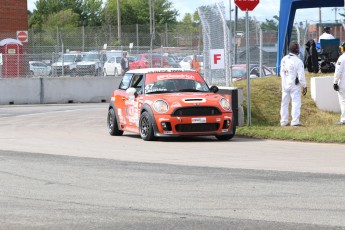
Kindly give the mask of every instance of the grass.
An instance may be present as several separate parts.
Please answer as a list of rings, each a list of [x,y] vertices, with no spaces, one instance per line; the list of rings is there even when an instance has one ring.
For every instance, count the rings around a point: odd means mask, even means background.
[[[308,85],[308,92],[306,96],[302,96],[302,103],[300,123],[304,126],[300,127],[293,127],[289,126],[285,127],[281,127],[279,122],[280,118],[281,86],[281,79],[275,76],[258,79],[252,79],[250,84],[251,94],[251,126],[247,126],[247,86],[245,81],[236,82],[235,86],[243,88],[244,100],[243,104],[245,115],[245,125],[237,128],[237,135],[259,138],[305,141],[331,143],[345,143],[345,125],[341,126],[334,124],[339,120],[340,114],[336,113],[325,112],[318,109],[310,94],[310,78],[312,77],[323,76],[319,74],[316,75],[306,74]],[[331,85],[324,87],[333,87]],[[290,105],[290,114],[291,112],[291,103]]]

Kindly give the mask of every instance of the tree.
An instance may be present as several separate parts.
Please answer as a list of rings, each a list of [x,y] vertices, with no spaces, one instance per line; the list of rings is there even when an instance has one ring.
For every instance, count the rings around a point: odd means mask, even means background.
[[[121,18],[122,24],[130,25],[139,24],[149,24],[150,20],[149,5],[149,0],[121,0],[120,11],[121,9]],[[155,18],[155,25],[162,25],[166,23],[176,23],[176,19],[178,14],[178,11],[172,8],[172,3],[167,0],[154,0]],[[117,24],[117,0],[107,0],[105,6],[103,18],[107,24]]]
[[[47,21],[49,17],[58,13],[62,11],[69,10],[73,13],[79,15],[78,25],[101,25],[102,0],[37,0],[35,3],[36,8],[33,12],[29,19],[29,27],[36,27],[41,28]]]

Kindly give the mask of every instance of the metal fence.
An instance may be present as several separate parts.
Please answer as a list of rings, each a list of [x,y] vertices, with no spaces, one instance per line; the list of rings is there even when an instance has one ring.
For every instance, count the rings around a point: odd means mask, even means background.
[[[29,29],[29,41],[22,46],[20,52],[14,51],[10,51],[13,53],[3,54],[3,63],[0,77],[60,76],[52,71],[52,64],[56,62],[61,54],[75,51],[82,52],[87,52],[93,50],[119,50],[126,51],[133,56],[142,53],[150,52],[169,53],[181,58],[187,55],[204,55],[203,66],[206,80],[211,82],[218,79],[221,84],[226,84],[230,64],[246,63],[245,38],[246,34],[242,31],[233,31],[233,20],[231,26],[224,18],[224,6],[218,4],[202,7],[198,9],[202,26],[196,27],[191,30],[184,29],[182,24],[181,27],[165,25],[155,28],[155,33],[153,37],[150,33],[150,25],[135,25],[121,26],[122,31],[119,37],[117,26],[88,27],[68,28],[51,28]],[[259,31],[258,24],[251,21],[249,36],[250,54],[250,63],[260,63],[260,49],[262,52],[261,62],[274,70],[276,64],[277,40],[277,31],[263,31],[261,37]],[[230,61],[224,70],[210,70],[210,64],[209,49],[225,49],[226,58]],[[0,40],[10,37],[14,38],[16,34],[0,34]],[[294,29],[292,36],[293,39],[298,37]],[[259,40],[262,40],[262,48],[260,48]],[[117,39],[121,36],[121,40]]]

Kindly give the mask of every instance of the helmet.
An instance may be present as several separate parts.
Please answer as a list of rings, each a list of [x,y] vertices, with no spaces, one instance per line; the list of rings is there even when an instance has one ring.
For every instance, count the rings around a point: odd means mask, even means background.
[[[339,47],[341,53],[345,52],[345,42],[343,42]]]
[[[291,53],[298,54],[300,53],[299,46],[300,45],[296,42],[291,42],[289,48],[289,50]]]

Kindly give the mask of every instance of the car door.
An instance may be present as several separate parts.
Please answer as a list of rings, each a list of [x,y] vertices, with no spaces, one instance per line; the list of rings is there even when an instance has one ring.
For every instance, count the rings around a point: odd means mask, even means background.
[[[130,88],[134,88],[136,91],[136,96],[127,96],[125,104],[126,104],[126,130],[133,132],[139,132],[139,123],[140,113],[142,102],[142,95],[143,89],[144,75],[142,74],[134,74],[132,77],[130,84]]]
[[[114,75],[114,67],[115,57],[112,57],[105,63],[104,68],[107,75]]]
[[[128,73],[124,75],[119,87],[115,92],[115,99],[114,103],[116,108],[116,112],[120,127],[123,129],[125,128],[127,124],[126,117],[126,103],[127,98],[126,95],[126,91],[129,87],[131,82],[132,76],[133,75]]]

